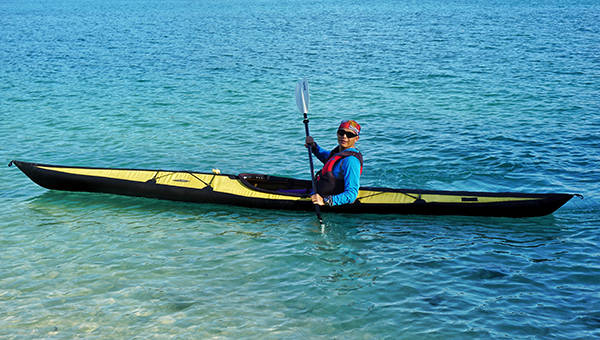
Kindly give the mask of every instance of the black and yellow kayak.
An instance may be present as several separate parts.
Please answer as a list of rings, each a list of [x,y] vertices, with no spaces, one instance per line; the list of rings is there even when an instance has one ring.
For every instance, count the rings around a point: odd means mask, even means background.
[[[57,190],[106,193],[186,202],[226,204],[259,208],[298,210],[315,210],[310,198],[311,181],[259,174],[251,174],[245,173],[237,175],[220,174],[216,169],[211,173],[184,171],[127,169],[48,165],[13,160],[9,165],[14,164],[33,181],[44,188]],[[524,217],[541,216],[552,213],[572,198],[572,194],[549,193],[543,194],[501,192],[495,193],[460,191],[442,191],[361,187],[357,199],[353,204],[334,207],[322,206],[323,211],[358,213],[450,215]]]

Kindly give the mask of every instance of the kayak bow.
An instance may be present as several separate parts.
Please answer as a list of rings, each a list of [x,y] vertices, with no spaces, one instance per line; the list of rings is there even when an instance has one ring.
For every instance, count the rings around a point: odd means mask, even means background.
[[[298,210],[315,210],[310,198],[312,181],[259,174],[245,174],[233,175],[184,171],[126,169],[62,166],[16,161],[10,163],[15,165],[33,181],[42,187],[53,190],[107,193],[121,195],[200,203],[217,203],[259,208]],[[332,207],[323,206],[321,210],[333,212],[394,214],[453,215],[523,217],[543,216],[552,213],[572,198],[572,194],[551,193],[539,194],[532,193],[447,191],[361,187],[356,201],[352,204]]]

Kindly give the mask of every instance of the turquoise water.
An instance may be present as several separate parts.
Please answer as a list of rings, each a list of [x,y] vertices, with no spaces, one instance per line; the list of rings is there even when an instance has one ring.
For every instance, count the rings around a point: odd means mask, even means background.
[[[323,235],[312,213],[260,210],[207,204],[197,205],[107,195],[48,191],[34,184],[15,168],[0,168],[0,338],[391,338],[419,339],[520,338],[591,338],[600,336],[600,171],[600,7],[595,1],[420,2],[356,1],[61,1],[1,1],[0,6],[0,141],[0,158],[69,165],[206,170],[217,168],[226,173],[253,172],[309,178],[302,119],[294,104],[295,81],[307,76],[311,85],[311,132],[320,143],[334,147],[336,126],[340,119],[354,118],[364,126],[358,146],[366,157],[362,185],[432,189],[583,193],[550,216],[529,219],[325,214],[326,229]]]

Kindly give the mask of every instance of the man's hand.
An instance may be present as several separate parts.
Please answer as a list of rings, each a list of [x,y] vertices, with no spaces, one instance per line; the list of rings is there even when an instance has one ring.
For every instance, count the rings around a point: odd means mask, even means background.
[[[316,144],[314,141],[313,137],[309,136],[307,136],[305,142],[305,146],[308,148],[314,148]]]
[[[313,204],[322,206],[325,205],[323,200],[322,196],[321,196],[317,193],[316,193],[311,196],[311,201],[312,199]]]

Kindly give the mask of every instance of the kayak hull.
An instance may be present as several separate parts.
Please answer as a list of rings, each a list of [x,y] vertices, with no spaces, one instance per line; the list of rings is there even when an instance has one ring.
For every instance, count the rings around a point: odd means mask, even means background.
[[[216,203],[259,208],[314,211],[310,196],[311,185],[310,181],[259,174],[247,174],[233,175],[184,171],[101,168],[62,166],[16,161],[12,161],[10,165],[14,164],[33,181],[42,187],[53,190],[107,193],[112,194],[199,203]],[[322,211],[354,213],[441,215],[524,217],[542,216],[552,213],[572,198],[572,194],[549,193],[545,194],[519,193],[500,193],[457,191],[444,191],[361,187],[356,201],[352,204],[333,207],[323,206]]]

